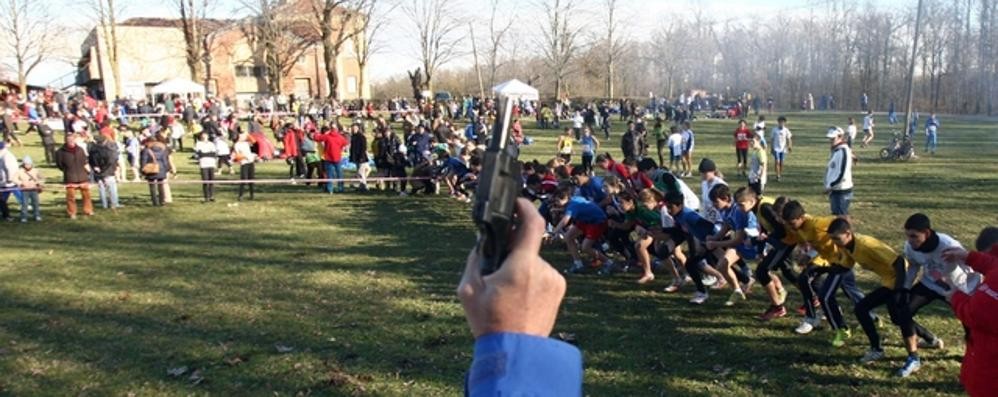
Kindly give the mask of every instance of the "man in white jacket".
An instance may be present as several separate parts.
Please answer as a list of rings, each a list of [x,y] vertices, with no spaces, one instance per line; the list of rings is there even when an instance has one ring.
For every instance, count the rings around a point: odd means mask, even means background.
[[[831,152],[824,183],[825,191],[829,198],[832,214],[848,218],[849,205],[853,197],[853,185],[852,174],[853,160],[852,153],[845,138],[845,133],[840,127],[831,127],[825,136],[830,140]]]

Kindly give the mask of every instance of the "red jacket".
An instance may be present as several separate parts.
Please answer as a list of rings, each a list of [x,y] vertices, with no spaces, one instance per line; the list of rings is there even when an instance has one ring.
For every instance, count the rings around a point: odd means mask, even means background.
[[[989,253],[973,252],[968,255],[966,263],[976,271],[984,275],[984,281],[971,296],[959,291],[955,292],[951,299],[951,305],[957,317],[969,331],[964,359],[962,363],[960,376],[961,382],[970,396],[992,396],[998,388],[998,245],[994,245]]]
[[[342,156],[343,148],[348,145],[348,141],[334,129],[322,134],[313,134],[313,140],[318,143],[322,143],[324,147],[323,157],[326,161],[338,163],[342,160]]]
[[[282,158],[296,157],[301,155],[298,144],[301,139],[302,133],[300,130],[294,129],[289,129],[285,134],[283,138],[283,149]]]

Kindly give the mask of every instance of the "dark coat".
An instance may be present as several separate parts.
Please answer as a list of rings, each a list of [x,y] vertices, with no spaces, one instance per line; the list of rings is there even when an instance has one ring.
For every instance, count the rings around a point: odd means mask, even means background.
[[[87,170],[88,160],[87,153],[81,147],[77,146],[71,149],[64,145],[57,151],[55,161],[57,168],[63,172],[63,183],[69,184],[88,183],[90,178]]]

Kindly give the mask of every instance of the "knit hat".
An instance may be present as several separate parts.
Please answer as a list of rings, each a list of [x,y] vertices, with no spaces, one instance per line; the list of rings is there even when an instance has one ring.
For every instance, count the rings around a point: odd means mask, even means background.
[[[28,155],[25,155],[22,160],[22,165],[29,166],[33,166],[33,162],[32,158]]]
[[[698,167],[698,171],[701,173],[710,172],[716,172],[717,168],[715,163],[711,159],[707,158],[703,158]]]

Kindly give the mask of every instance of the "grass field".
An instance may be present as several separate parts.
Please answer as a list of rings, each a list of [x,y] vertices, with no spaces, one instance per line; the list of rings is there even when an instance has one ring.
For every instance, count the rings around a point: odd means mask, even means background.
[[[460,394],[464,373],[470,362],[472,341],[454,290],[474,235],[467,205],[442,197],[401,197],[387,193],[324,195],[303,186],[264,186],[253,200],[235,204],[235,186],[221,187],[215,204],[201,204],[198,185],[175,185],[173,206],[151,208],[145,184],[120,184],[124,208],[116,213],[98,209],[96,216],[70,222],[55,188],[43,194],[43,223],[0,225],[0,395],[354,395],[423,396]],[[752,318],[766,309],[758,288],[747,304],[727,309],[716,295],[703,306],[688,305],[689,289],[674,295],[662,293],[669,276],[641,288],[633,283],[635,275],[568,276],[569,288],[555,331],[575,334],[586,359],[585,390],[591,396],[726,395],[960,395],[957,379],[963,348],[961,327],[944,305],[932,305],[918,319],[946,340],[947,351],[923,351],[923,369],[910,379],[898,380],[891,375],[904,359],[896,328],[883,328],[889,359],[864,368],[855,363],[866,349],[865,337],[857,331],[844,349],[831,348],[826,329],[802,338],[791,331],[800,318],[793,316],[763,324]],[[970,245],[982,226],[998,224],[998,121],[943,117],[938,155],[904,163],[879,162],[874,148],[859,150],[853,215],[859,232],[873,234],[901,248],[903,219],[917,210],[930,214],[937,229]],[[782,182],[770,182],[768,193],[801,199],[812,213],[825,214],[828,206],[821,193],[827,146],[823,130],[832,123],[844,124],[846,114],[789,114],[796,145]],[[732,121],[696,121],[698,156],[710,156],[733,175]],[[521,158],[546,160],[554,154],[555,131],[527,130],[537,141]],[[286,176],[284,163],[272,162],[258,167],[259,178]],[[27,147],[12,149],[43,160],[36,136],[29,136]],[[551,248],[542,254],[557,267],[568,265],[568,256]],[[194,165],[179,156],[181,178],[196,178]],[[50,182],[62,180],[57,171],[44,168]],[[861,271],[862,285],[871,288],[873,278]],[[617,139],[605,144],[619,154]]]

